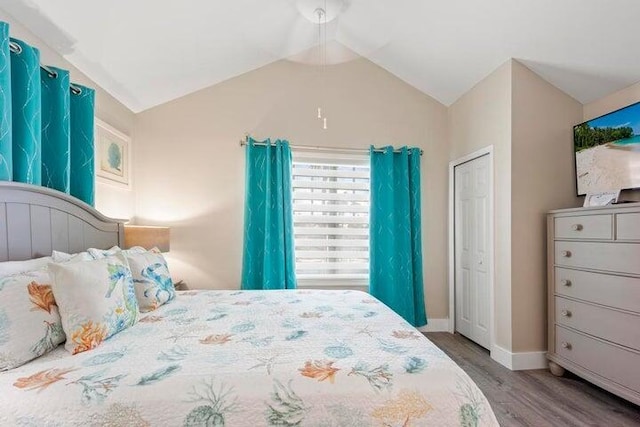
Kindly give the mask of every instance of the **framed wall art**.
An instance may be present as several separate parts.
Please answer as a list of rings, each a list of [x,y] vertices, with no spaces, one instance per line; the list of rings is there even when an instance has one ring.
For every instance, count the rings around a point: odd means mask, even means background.
[[[131,185],[130,178],[131,154],[130,141],[130,137],[121,132],[104,122],[96,118],[95,122],[96,174],[97,181],[129,189]]]

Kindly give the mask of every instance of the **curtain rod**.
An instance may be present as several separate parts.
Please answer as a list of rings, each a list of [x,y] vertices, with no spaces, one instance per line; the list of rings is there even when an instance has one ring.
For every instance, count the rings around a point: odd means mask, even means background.
[[[319,146],[297,145],[289,144],[290,148],[296,149],[300,149],[320,151],[336,151],[360,153],[369,153],[370,150],[365,148],[334,147],[332,146]],[[240,146],[246,146],[247,144],[246,140],[240,140]],[[265,142],[255,142],[254,145],[266,146]],[[377,152],[384,152],[387,150],[377,148],[372,151]],[[399,153],[402,151],[395,148],[394,153]],[[423,154],[423,150],[419,148],[419,152],[422,157]]]
[[[39,64],[40,68],[46,72],[51,78],[57,78],[58,74],[56,71],[43,64]],[[22,53],[22,47],[17,43],[10,41],[9,43],[10,51],[18,55]],[[77,86],[70,82],[70,89],[73,94],[78,95],[82,94],[82,88]]]

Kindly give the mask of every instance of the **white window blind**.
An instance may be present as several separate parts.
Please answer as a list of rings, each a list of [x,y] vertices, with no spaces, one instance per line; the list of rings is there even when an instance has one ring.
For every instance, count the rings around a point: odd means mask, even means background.
[[[332,279],[346,282],[368,282],[369,270],[369,190],[370,172],[368,155],[314,153],[294,151],[293,158],[293,203],[296,269],[296,274],[299,281],[305,285],[322,284]]]

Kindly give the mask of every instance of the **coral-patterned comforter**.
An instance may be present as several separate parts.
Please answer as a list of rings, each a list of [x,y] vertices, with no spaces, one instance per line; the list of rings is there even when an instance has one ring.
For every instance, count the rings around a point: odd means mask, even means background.
[[[300,291],[181,291],[175,300],[144,316],[138,324],[106,341],[95,350],[71,356],[62,347],[21,367],[0,374],[0,425],[64,426],[69,425],[150,426],[260,426],[264,425],[361,426],[373,425],[494,426],[497,422],[488,402],[470,378],[438,348],[388,308],[367,294],[355,291]]]

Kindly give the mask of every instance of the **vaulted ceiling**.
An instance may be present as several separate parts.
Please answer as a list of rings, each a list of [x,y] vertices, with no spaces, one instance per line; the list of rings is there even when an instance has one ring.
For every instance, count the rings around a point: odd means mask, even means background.
[[[318,26],[312,12],[316,6],[326,6],[329,17],[339,11],[337,18],[327,24],[328,59],[339,61],[353,58],[353,52],[372,61],[447,106],[509,58],[518,59],[551,83],[583,103],[589,102],[640,80],[640,32],[636,26],[640,15],[640,0],[250,0],[107,0],[103,1],[71,0],[2,0],[0,7],[48,43],[68,60],[136,113],[281,59],[301,60],[315,57],[312,50],[318,43]]]

